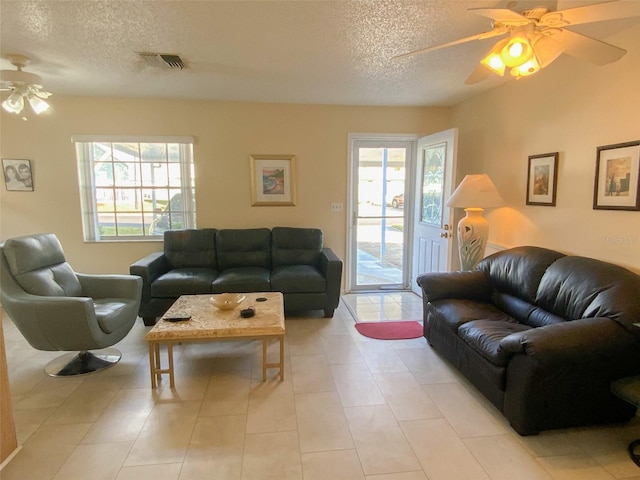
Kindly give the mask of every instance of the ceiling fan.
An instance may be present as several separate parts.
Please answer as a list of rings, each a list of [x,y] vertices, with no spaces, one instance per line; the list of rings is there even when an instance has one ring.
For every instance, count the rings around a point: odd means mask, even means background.
[[[8,59],[18,70],[0,70],[0,91],[10,91],[11,93],[6,100],[2,101],[2,106],[7,112],[18,114],[23,110],[26,99],[37,116],[49,108],[49,104],[44,100],[52,94],[42,90],[42,81],[41,76],[23,71],[23,69],[30,60],[28,57],[16,54],[8,54],[4,58]]]
[[[492,30],[435,46],[424,48],[395,56],[394,58],[401,58],[424,53],[472,41],[508,35],[496,43],[464,83],[469,84],[480,82],[490,76],[492,72],[502,76],[507,71],[516,78],[528,76],[547,66],[563,53],[600,65],[617,61],[625,54],[626,50],[572,31],[565,28],[571,26],[623,18],[640,16],[640,1],[623,1],[619,0],[556,11],[552,11],[545,7],[533,8],[519,12],[506,8],[473,8],[468,10],[492,20]]]

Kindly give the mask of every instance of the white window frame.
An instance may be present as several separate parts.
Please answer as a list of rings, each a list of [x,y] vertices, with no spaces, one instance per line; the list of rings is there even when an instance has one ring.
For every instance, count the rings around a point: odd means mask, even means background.
[[[88,242],[119,241],[163,241],[163,234],[152,235],[148,229],[149,225],[144,224],[142,235],[130,235],[122,234],[108,235],[101,234],[97,199],[93,152],[92,143],[118,143],[139,144],[151,143],[158,144],[175,144],[179,145],[180,165],[180,186],[173,186],[148,183],[141,177],[136,185],[117,186],[115,179],[113,186],[114,191],[120,188],[131,190],[139,190],[140,199],[144,197],[142,191],[155,190],[163,190],[167,191],[179,189],[182,196],[182,212],[174,212],[182,215],[182,229],[196,228],[195,185],[195,180],[193,150],[194,138],[189,136],[120,136],[98,135],[76,135],[71,138],[76,148],[84,241]],[[131,163],[139,163],[142,170],[141,155]]]

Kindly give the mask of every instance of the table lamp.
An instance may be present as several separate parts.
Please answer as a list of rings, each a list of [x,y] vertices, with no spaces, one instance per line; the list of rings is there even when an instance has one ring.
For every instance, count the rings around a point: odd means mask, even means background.
[[[485,174],[476,174],[474,175],[466,175],[446,203],[447,207],[464,208],[466,216],[459,221],[457,228],[459,253],[462,270],[471,270],[475,268],[479,261],[483,258],[488,238],[489,223],[483,216],[484,208],[503,206],[504,201],[490,178]]]

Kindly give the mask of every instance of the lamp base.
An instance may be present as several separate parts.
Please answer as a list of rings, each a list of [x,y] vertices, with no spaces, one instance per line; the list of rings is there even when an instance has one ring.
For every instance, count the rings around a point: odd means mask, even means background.
[[[473,270],[483,257],[488,239],[489,223],[483,216],[484,208],[465,208],[466,216],[459,221],[458,226],[458,238],[459,254],[462,270]]]

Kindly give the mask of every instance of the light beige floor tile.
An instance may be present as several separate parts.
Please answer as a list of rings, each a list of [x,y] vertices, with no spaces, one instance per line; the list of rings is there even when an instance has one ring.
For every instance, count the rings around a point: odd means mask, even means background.
[[[580,447],[572,440],[566,431],[562,430],[554,430],[550,431],[545,431],[541,432],[537,435],[525,436],[521,436],[514,432],[513,435],[527,450],[531,454],[533,458],[542,457],[580,454],[584,453]]]
[[[53,480],[85,480],[89,471],[92,480],[113,480],[117,475],[123,462],[132,446],[132,442],[118,442],[116,443],[108,443],[88,445],[79,445],[74,451],[55,476]]]
[[[115,480],[178,480],[182,464],[178,463],[174,464],[152,465],[145,466],[123,467],[118,474]]]
[[[19,402],[14,407],[14,409],[47,408],[52,407],[58,407],[64,404],[65,402],[82,383],[85,378],[61,378],[47,377],[37,384],[37,388],[31,390],[24,394]]]
[[[336,391],[336,387],[326,355],[293,355],[291,359],[293,387],[295,393],[308,393],[319,392]]]
[[[394,372],[409,371],[397,354],[395,350],[390,346],[388,341],[361,342],[358,345],[363,356],[372,373],[390,373]]]
[[[354,448],[351,436],[338,395],[334,392],[323,392],[319,393],[298,394],[294,397],[297,415],[300,449],[302,453],[346,449]]]
[[[537,460],[542,467],[551,474],[554,480],[613,480],[615,477],[610,474],[601,466],[597,464],[594,460],[583,454],[577,454],[573,455],[569,455],[539,458]]]
[[[453,427],[460,438],[465,438],[477,436],[486,436],[507,433],[503,425],[504,420],[498,421],[496,417],[500,413],[490,411],[471,394],[467,390],[464,386],[458,383],[447,383],[443,384],[423,385],[424,389],[432,399],[449,423]]]
[[[47,424],[82,423],[90,423],[95,421],[102,413],[120,388],[121,381],[121,377],[112,377],[97,375],[88,376],[73,392],[54,412],[46,421]]]
[[[298,328],[293,331],[288,330],[286,335],[289,348],[289,355],[308,355],[323,354],[322,341],[315,328],[311,329]],[[284,327],[287,328],[288,324]]]
[[[297,432],[278,432],[271,433],[250,434],[246,436],[242,468],[242,480],[263,480],[267,478],[282,480],[302,480],[302,470]]]
[[[511,480],[515,478],[519,480],[553,480],[551,476],[532,458],[524,447],[510,434],[498,435],[465,439],[464,442],[492,480]]]
[[[198,401],[188,401],[186,402],[173,402],[156,404],[146,421],[144,426],[125,461],[124,466],[147,465],[153,464],[182,462],[187,450],[200,405]]]
[[[304,476],[304,480],[364,480],[364,475],[355,450],[348,450],[310,453],[302,453],[302,467]]]
[[[415,472],[408,472],[387,474],[366,476],[366,480],[429,480],[423,471],[417,471]]]
[[[252,384],[249,396],[247,427],[247,433],[256,433],[290,431],[295,431],[297,427],[294,396],[292,383],[289,379],[281,382],[277,381],[260,382]]]
[[[411,372],[420,384],[424,384],[453,383],[458,381],[458,376],[453,368],[442,359],[428,345],[422,349],[417,349],[397,350],[396,353]]]
[[[366,364],[362,364],[344,364],[331,366],[332,373],[341,402],[344,407],[386,404],[384,397],[368,368]]]
[[[624,478],[638,475],[639,471],[638,467],[630,459],[626,451],[628,443],[640,435],[634,435],[630,437],[624,427],[611,427],[605,426],[598,428],[583,428],[572,430],[569,434],[569,438],[594,460],[615,478]]]
[[[17,440],[19,445],[23,445],[28,439],[46,420],[55,410],[55,408],[44,408],[40,409],[33,409],[13,410],[13,414],[16,431]]]
[[[345,413],[363,469],[366,475],[420,470],[420,465],[388,405],[345,408]]]
[[[394,415],[397,420],[415,420],[442,417],[441,413],[435,404],[418,383],[410,372],[400,372],[396,373],[375,374],[374,377],[386,400]]]
[[[25,443],[20,450],[5,467],[0,474],[1,480],[51,479],[67,460],[89,428],[91,424],[70,424],[66,425],[44,425],[37,429]]]
[[[356,343],[350,335],[345,336],[338,336],[322,337],[322,344],[325,356],[329,364],[339,364],[364,363],[364,359]]]
[[[234,414],[246,414],[248,409],[249,399],[249,395],[251,387],[251,370],[222,373],[214,373],[210,378],[207,389],[204,396],[199,414],[201,416],[233,415]]]
[[[149,415],[153,408],[156,397],[150,388],[142,389],[128,389],[120,390],[111,401],[98,419],[92,425],[89,431],[82,441],[84,443],[100,443],[135,440],[142,429]]]
[[[186,480],[195,480],[217,478],[228,480],[239,479],[241,475],[246,423],[246,415],[227,415],[229,416],[201,417],[197,420],[181,472],[180,478]]]
[[[460,438],[456,434],[454,429],[443,419],[432,419],[430,420],[421,420],[400,422],[401,427],[429,480],[489,480],[488,476]]]

